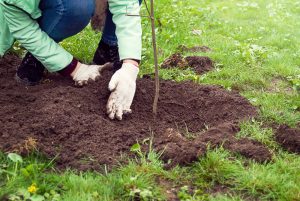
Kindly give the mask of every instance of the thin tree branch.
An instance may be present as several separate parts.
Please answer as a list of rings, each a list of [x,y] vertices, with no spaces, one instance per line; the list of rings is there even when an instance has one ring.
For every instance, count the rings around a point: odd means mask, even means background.
[[[157,115],[157,107],[159,96],[159,88],[160,90],[159,83],[159,78],[158,61],[157,54],[156,39],[155,26],[154,9],[154,0],[150,0],[151,5],[149,6],[151,7],[150,14],[151,19],[152,35],[153,50],[154,54],[155,72],[155,95],[153,105],[153,112],[156,117]]]

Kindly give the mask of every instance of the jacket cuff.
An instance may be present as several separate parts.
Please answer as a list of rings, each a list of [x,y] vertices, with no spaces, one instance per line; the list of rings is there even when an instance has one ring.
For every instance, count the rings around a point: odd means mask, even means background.
[[[75,69],[78,63],[78,60],[75,58],[73,58],[70,64],[63,69],[57,72],[59,73],[59,74],[65,77],[67,77],[71,75],[71,74]]]

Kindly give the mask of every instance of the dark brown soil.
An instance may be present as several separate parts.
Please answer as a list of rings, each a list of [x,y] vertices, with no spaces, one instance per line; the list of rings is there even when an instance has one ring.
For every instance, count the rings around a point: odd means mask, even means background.
[[[65,167],[71,166],[80,169],[99,168],[102,164],[112,165],[116,164],[122,154],[129,154],[130,147],[137,142],[153,136],[154,140],[154,147],[159,150],[166,148],[163,159],[171,159],[177,164],[186,164],[195,160],[205,152],[206,144],[209,143],[213,146],[218,146],[224,143],[228,149],[259,161],[263,161],[262,157],[268,155],[266,150],[261,145],[248,140],[236,140],[233,136],[238,130],[235,122],[256,115],[256,108],[236,92],[229,92],[218,86],[198,85],[190,82],[178,83],[170,81],[161,81],[161,95],[159,101],[159,113],[155,120],[152,114],[152,104],[154,92],[154,82],[150,79],[141,79],[137,81],[137,92],[132,106],[133,114],[125,117],[123,121],[112,121],[107,118],[105,108],[109,93],[107,88],[112,72],[104,72],[101,80],[83,88],[72,87],[73,82],[56,75],[49,75],[43,83],[37,86],[25,87],[17,84],[13,78],[19,59],[13,56],[0,60],[0,113],[1,117],[0,122],[1,129],[0,134],[0,151],[17,151],[36,149],[50,157],[57,156],[58,165]],[[187,140],[179,134],[187,130],[192,133],[199,133],[194,141]]]
[[[175,68],[173,67],[183,68],[183,69],[188,67],[188,63],[183,56],[179,53],[174,53],[176,54],[173,54],[168,58],[165,60],[161,66],[163,68]]]
[[[162,158],[166,162],[173,160],[167,167],[172,167],[177,164],[188,164],[194,161],[199,157],[204,155],[206,153],[207,147],[216,148],[222,146],[230,151],[252,159],[258,162],[264,162],[272,160],[272,155],[268,149],[261,143],[247,138],[236,139],[235,136],[239,129],[236,122],[232,122],[230,123],[223,123],[209,129],[198,134],[194,140],[190,141],[188,140],[177,131],[173,129],[167,129],[164,133],[165,137],[161,138],[157,148],[165,153]],[[159,149],[160,145],[162,145],[160,149]]]
[[[180,53],[175,53],[165,60],[161,66],[163,68],[178,68],[185,69],[189,67],[191,67],[197,75],[198,74],[202,74],[206,72],[211,71],[213,68],[213,62],[209,57],[203,56],[189,56],[184,58]]]
[[[291,128],[285,125],[281,125],[278,129],[276,133],[276,141],[285,149],[291,152],[300,154],[300,128]]]
[[[213,68],[213,62],[209,57],[203,56],[189,56],[184,59],[188,62],[188,65],[193,68],[196,74],[202,74],[206,72],[211,71]]]

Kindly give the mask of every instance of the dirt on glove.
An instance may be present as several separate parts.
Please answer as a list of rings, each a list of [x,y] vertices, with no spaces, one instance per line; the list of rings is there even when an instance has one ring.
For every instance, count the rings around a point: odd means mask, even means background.
[[[99,169],[105,164],[109,167],[118,163],[124,155],[132,156],[129,148],[138,141],[153,137],[154,147],[157,151],[164,150],[162,158],[166,161],[172,160],[172,164],[189,164],[205,153],[208,143],[212,148],[223,145],[227,149],[258,161],[269,160],[271,156],[269,151],[260,143],[246,139],[235,139],[234,135],[240,130],[237,126],[238,121],[253,117],[257,114],[256,108],[236,92],[226,90],[218,86],[200,85],[190,82],[161,81],[161,92],[158,107],[158,114],[155,119],[152,113],[152,105],[154,93],[154,83],[152,79],[143,78],[138,80],[136,95],[132,107],[133,113],[124,117],[123,121],[109,120],[106,114],[106,103],[109,96],[108,84],[113,72],[104,72],[100,80],[82,88],[73,87],[73,81],[54,74],[48,76],[40,85],[28,87],[17,84],[14,79],[15,70],[20,61],[16,56],[10,55],[0,61],[0,113],[1,117],[0,122],[1,129],[0,134],[0,151],[9,152],[15,151],[23,153],[36,149],[51,158],[56,156],[57,165],[61,167],[71,167],[79,169]],[[195,135],[192,139],[187,138],[189,134]]]

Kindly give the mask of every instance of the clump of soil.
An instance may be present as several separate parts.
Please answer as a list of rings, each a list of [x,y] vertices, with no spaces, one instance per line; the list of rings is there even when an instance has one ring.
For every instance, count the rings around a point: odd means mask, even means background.
[[[195,160],[205,152],[207,142],[220,146],[226,138],[229,142],[228,149],[235,150],[251,158],[259,157],[261,147],[253,143],[240,142],[243,148],[235,148],[240,141],[233,139],[234,134],[238,129],[233,122],[253,117],[257,114],[256,108],[236,92],[227,91],[218,86],[198,85],[191,82],[178,83],[171,81],[161,81],[161,93],[158,106],[158,117],[154,118],[152,112],[152,106],[154,91],[154,82],[150,79],[137,79],[137,91],[132,107],[133,113],[125,117],[123,121],[109,120],[106,114],[106,103],[110,93],[107,86],[113,72],[104,72],[100,80],[82,88],[73,87],[73,81],[55,74],[49,75],[40,85],[28,87],[17,84],[13,78],[20,60],[12,55],[0,60],[0,113],[1,117],[0,122],[1,129],[0,136],[0,151],[7,151],[26,150],[26,146],[36,149],[50,157],[57,156],[57,164],[63,167],[72,167],[80,169],[89,169],[98,168],[104,164],[110,166],[118,163],[122,154],[129,154],[130,147],[137,142],[153,136],[154,146],[158,151],[166,147],[164,158],[169,158],[178,164],[186,164]],[[178,134],[187,130],[192,133],[201,133],[194,141],[190,141]],[[248,153],[255,145],[258,150]],[[203,133],[207,126],[211,128]]]
[[[179,53],[174,53],[176,54],[173,54],[168,58],[165,60],[161,66],[163,68],[172,68],[176,67],[181,68],[186,68],[188,67],[188,63],[183,56]]]
[[[266,147],[261,143],[257,141],[246,138],[242,138],[240,139],[231,141],[227,141],[224,146],[227,149],[233,152],[233,153],[237,153],[247,158],[250,158],[257,162],[267,162],[271,160],[272,159],[272,155],[268,148]]]
[[[208,146],[211,148],[216,148],[222,146],[230,151],[252,159],[258,162],[264,162],[272,160],[272,155],[268,149],[262,143],[247,138],[243,138],[239,139],[235,138],[236,133],[239,132],[239,127],[237,126],[237,122],[229,123],[224,123],[211,128],[198,134],[198,135],[194,140],[190,141],[185,138],[177,131],[173,129],[167,129],[164,134],[164,136],[158,144],[163,146],[158,150],[162,150],[164,154],[162,159],[167,162],[167,161],[172,160],[168,167],[172,167],[177,164],[188,164],[196,160],[200,157],[204,155]]]
[[[276,133],[276,141],[286,150],[291,152],[300,154],[300,129],[298,128],[291,128],[285,125],[281,125],[278,129]]]
[[[213,69],[213,62],[209,57],[203,56],[189,56],[185,58],[179,53],[175,53],[165,60],[161,66],[163,68],[178,68],[185,69],[189,67],[191,67],[197,75],[198,74],[202,74],[209,71]]]
[[[236,123],[226,123],[210,129],[206,132],[199,136],[196,140],[196,144],[203,143],[207,144],[209,143],[211,148],[218,147],[222,145],[227,149],[233,152],[233,153],[237,153],[242,155],[248,158],[250,158],[258,162],[263,162],[271,160],[272,156],[270,152],[262,143],[246,138],[236,139],[235,136],[239,129]]]
[[[173,167],[173,166],[178,164],[183,165],[191,163],[197,160],[197,158],[205,154],[206,150],[206,145],[203,143],[195,143],[194,141],[190,141],[188,140],[184,137],[176,130],[172,128],[168,128],[163,134],[163,137],[156,140],[155,143],[157,146],[156,150],[163,152],[162,159],[164,162],[169,163],[167,167]]]
[[[209,71],[213,69],[213,62],[209,57],[203,56],[189,56],[184,59],[188,62],[188,65],[192,67],[194,70],[196,74],[202,74]]]

